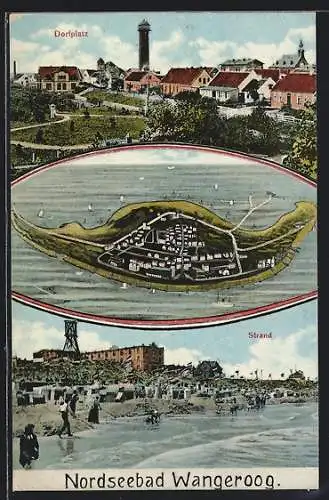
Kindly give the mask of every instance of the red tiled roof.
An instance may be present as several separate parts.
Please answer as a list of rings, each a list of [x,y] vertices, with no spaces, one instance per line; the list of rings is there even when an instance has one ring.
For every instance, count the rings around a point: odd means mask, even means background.
[[[315,75],[306,74],[298,73],[289,73],[288,75],[277,82],[271,91],[289,92],[312,93],[316,92],[316,80]]]
[[[60,72],[58,71],[63,71],[69,74],[70,79],[80,79],[80,73],[77,67],[73,66],[40,66],[38,72],[39,76],[43,79],[48,79],[46,78],[52,79],[55,73]]]
[[[225,72],[220,72],[210,81],[209,86],[221,86],[228,87],[237,88],[249,74],[248,72],[231,72],[223,71]]]
[[[263,78],[267,78],[271,77],[276,83],[280,78],[280,70],[278,69],[255,69],[254,71],[258,74],[262,76]]]
[[[144,76],[148,73],[145,71],[132,71],[132,72],[128,74],[125,78],[126,81],[135,81],[137,82],[141,80],[143,76]]]
[[[190,85],[198,76],[203,70],[203,68],[196,68],[190,67],[192,68],[171,68],[167,74],[166,74],[162,80],[162,83],[166,83],[181,84]]]

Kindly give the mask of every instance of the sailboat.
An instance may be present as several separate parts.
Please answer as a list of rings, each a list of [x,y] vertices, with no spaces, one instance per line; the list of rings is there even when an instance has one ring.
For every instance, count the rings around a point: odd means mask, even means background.
[[[120,288],[123,289],[127,289],[128,287],[127,283],[124,282]]]
[[[142,177],[139,177],[139,180],[143,181],[144,179],[143,175]]]
[[[228,300],[227,301],[225,297],[220,298],[220,293],[217,293],[216,306],[222,307],[229,308],[234,306],[234,304]]]
[[[88,205],[88,210],[89,212],[93,211],[93,207],[91,203]]]
[[[42,218],[43,216],[44,218],[44,209],[42,208],[41,207],[38,213],[38,217]]]
[[[124,201],[124,197],[122,194],[120,197],[120,202],[123,202]]]
[[[218,190],[218,186],[217,182],[214,186],[214,189],[217,190]]]

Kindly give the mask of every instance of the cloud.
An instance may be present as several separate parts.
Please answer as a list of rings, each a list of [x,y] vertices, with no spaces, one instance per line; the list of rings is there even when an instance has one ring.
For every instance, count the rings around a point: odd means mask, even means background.
[[[188,61],[181,58],[182,48],[186,41],[186,39],[181,30],[176,30],[178,31],[173,31],[167,40],[159,41],[155,41],[150,44],[150,53],[151,59],[150,64],[153,69],[160,70],[164,75],[173,66],[189,66]]]
[[[64,344],[64,327],[62,330],[54,327],[49,327],[45,322],[36,321],[14,320],[12,328],[12,350],[13,354],[21,358],[31,359],[33,353],[41,349],[48,348],[61,349]],[[100,349],[105,349],[110,347],[111,343],[101,338],[99,334],[93,331],[88,331],[81,328],[78,333],[79,345],[81,351],[88,351]]]
[[[219,166],[223,165],[238,164],[245,164],[250,163],[250,160],[235,156],[229,156],[224,153],[220,154],[212,151],[204,152],[187,148],[176,148],[173,146],[169,149],[165,148],[160,150],[146,147],[145,149],[134,149],[129,151],[125,150],[114,152],[97,154],[93,155],[87,155],[81,158],[69,160],[68,163],[74,162],[75,165],[84,165],[88,166],[94,164],[123,164],[146,165],[166,165],[171,162],[175,165],[184,164],[199,164],[206,165],[215,164]],[[65,166],[64,162],[61,166]]]
[[[189,42],[189,45],[197,50],[201,65],[218,65],[226,59],[234,57],[239,58],[247,57],[256,58],[264,62],[265,66],[269,66],[276,60],[285,54],[292,54],[296,53],[299,40],[302,38],[306,46],[310,47],[304,54],[311,64],[315,62],[315,48],[316,29],[314,25],[303,28],[296,28],[288,30],[284,40],[277,44],[273,43],[262,44],[248,41],[240,45],[231,41],[211,41],[204,37],[199,37]]]
[[[165,348],[164,353],[164,361],[166,365],[172,364],[181,365],[185,365],[190,362],[191,362],[195,365],[200,361],[207,358],[202,352],[196,349],[190,349],[185,347],[181,347],[173,349]]]
[[[125,69],[137,67],[138,61],[138,44],[124,41],[121,36],[109,34],[97,25],[79,25],[72,23],[63,23],[59,26],[45,27],[31,34],[29,40],[16,40],[11,43],[11,58],[18,62],[19,71],[36,72],[40,65],[74,65],[84,68],[95,68],[98,57],[102,56],[105,61],[111,60]],[[228,57],[254,57],[260,59],[268,66],[284,53],[295,53],[300,37],[304,40],[306,47],[306,56],[311,63],[315,62],[315,25],[305,27],[290,29],[282,42],[262,44],[248,41],[240,45],[231,40],[217,41],[207,39],[207,34],[188,41],[181,29],[173,30],[165,40],[151,40],[150,47],[150,59],[151,67],[165,74],[171,66],[190,66],[193,58],[193,65],[217,65]],[[88,37],[82,38],[55,38],[54,33],[55,28],[64,31],[88,31]],[[21,16],[21,14],[12,14],[11,16]]]
[[[317,354],[309,355],[310,356],[301,354],[300,350],[303,343],[307,343],[314,347],[314,351],[316,351],[317,333],[315,325],[310,325],[285,337],[266,339],[260,339],[251,344],[249,348],[249,359],[242,363],[233,364],[231,363],[223,363],[222,365],[226,375],[231,376],[237,369],[244,376],[249,377],[251,372],[263,370],[263,375],[266,379],[271,372],[273,378],[280,378],[281,373],[289,374],[291,369],[297,368],[302,370],[306,377],[315,378],[318,373]]]

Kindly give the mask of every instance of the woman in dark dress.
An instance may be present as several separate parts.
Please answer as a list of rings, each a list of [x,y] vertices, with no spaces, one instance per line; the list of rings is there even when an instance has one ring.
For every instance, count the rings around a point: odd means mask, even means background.
[[[25,428],[24,433],[20,437],[20,454],[19,461],[23,468],[30,468],[32,460],[37,460],[39,457],[39,445],[37,437],[34,431],[34,424],[28,424]]]
[[[99,424],[99,412],[101,408],[100,407],[99,396],[97,396],[94,401],[89,411],[88,420],[88,422],[92,423]]]

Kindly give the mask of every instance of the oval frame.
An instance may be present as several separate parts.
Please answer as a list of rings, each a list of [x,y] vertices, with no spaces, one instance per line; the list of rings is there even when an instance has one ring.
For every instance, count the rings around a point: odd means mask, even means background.
[[[257,317],[285,309],[316,299],[319,291],[315,290],[280,301],[274,302],[268,305],[231,313],[211,316],[170,320],[154,320],[128,319],[90,314],[54,306],[11,290],[11,296],[14,301],[58,316],[71,318],[89,323],[124,328],[150,330],[196,328],[226,324]],[[316,182],[302,175],[275,162],[244,153],[222,148],[181,143],[168,143],[156,143],[148,144],[142,143],[131,145],[117,146],[84,153],[68,157],[40,166],[16,179],[11,182],[11,189],[20,183],[49,169],[54,168],[61,164],[84,157],[108,154],[122,150],[147,149],[172,149],[172,148],[214,152],[215,153],[238,158],[250,158],[254,162],[280,171],[286,175],[292,176],[317,189]]]

